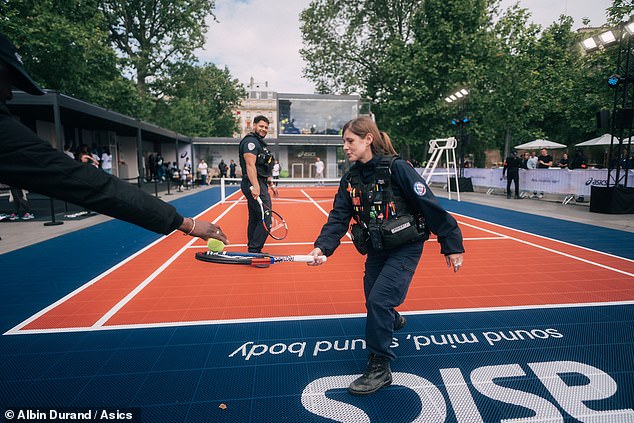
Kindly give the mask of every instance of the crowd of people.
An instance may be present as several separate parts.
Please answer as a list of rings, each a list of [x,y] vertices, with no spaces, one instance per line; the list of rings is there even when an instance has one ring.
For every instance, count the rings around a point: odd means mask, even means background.
[[[539,157],[534,151],[528,152],[524,152],[521,158],[515,150],[505,159],[502,174],[502,178],[507,180],[506,194],[508,199],[513,198],[520,199],[519,180],[519,169],[524,169],[528,170],[537,169],[547,169],[554,167],[571,170],[576,169],[587,169],[587,160],[581,148],[576,150],[574,158],[570,160],[567,153],[563,153],[562,157],[555,166],[553,158],[545,148],[540,150]],[[542,198],[544,194],[543,192],[533,192],[532,196]],[[513,183],[514,195],[510,188]]]

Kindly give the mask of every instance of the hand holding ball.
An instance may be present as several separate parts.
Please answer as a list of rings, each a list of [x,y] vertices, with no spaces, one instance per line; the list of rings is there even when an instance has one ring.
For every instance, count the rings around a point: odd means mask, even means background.
[[[213,252],[217,252],[218,253],[223,251],[225,246],[225,244],[221,241],[217,239],[213,238],[209,238],[207,242],[208,249]]]

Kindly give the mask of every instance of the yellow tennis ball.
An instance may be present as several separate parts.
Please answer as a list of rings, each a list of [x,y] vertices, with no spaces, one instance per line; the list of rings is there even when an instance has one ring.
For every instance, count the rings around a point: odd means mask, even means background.
[[[225,244],[221,241],[217,239],[213,238],[209,238],[209,239],[207,243],[208,249],[213,252],[221,252],[224,250]]]

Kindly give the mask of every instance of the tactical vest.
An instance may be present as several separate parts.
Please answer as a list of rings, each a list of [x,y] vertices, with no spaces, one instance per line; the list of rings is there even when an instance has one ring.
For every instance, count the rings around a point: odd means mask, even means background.
[[[351,169],[346,179],[348,192],[351,198],[353,209],[353,217],[356,223],[351,229],[355,246],[362,254],[366,254],[368,243],[376,250],[391,249],[401,245],[428,238],[423,216],[419,213],[413,213],[410,206],[405,199],[395,194],[392,188],[391,173],[391,165],[398,157],[393,157],[380,157],[375,168],[373,179],[368,183],[363,182],[360,169],[355,166]]]
[[[262,149],[257,155],[255,164],[256,166],[258,177],[265,178],[272,176],[272,171],[274,164],[274,158],[273,154],[269,151],[266,144],[257,134],[253,133],[249,133],[241,140],[241,144],[247,140],[246,142],[248,142],[247,138],[255,138],[259,142]],[[246,169],[246,166],[243,168]],[[242,166],[242,160],[241,163]]]

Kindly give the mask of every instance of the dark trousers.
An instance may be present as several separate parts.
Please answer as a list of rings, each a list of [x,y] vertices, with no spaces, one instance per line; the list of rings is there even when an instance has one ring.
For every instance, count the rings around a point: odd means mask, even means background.
[[[423,250],[423,241],[404,245],[388,251],[369,251],[365,264],[364,287],[367,314],[366,323],[366,345],[369,352],[392,359],[396,356],[390,347],[394,330],[399,314],[394,308],[403,303]]]
[[[249,179],[243,179],[241,183],[241,190],[247,199],[248,211],[247,242],[248,252],[258,253],[261,252],[268,236],[267,232],[262,224],[262,213],[259,203],[253,197],[249,188],[251,185]],[[260,188],[260,197],[263,203],[270,208],[272,205],[271,198],[268,191],[268,186],[265,180],[259,180]],[[266,223],[269,228],[271,223],[270,220]]]
[[[519,197],[519,170],[515,171],[508,170],[507,175],[507,196],[511,196],[511,183],[513,180],[514,184],[515,192],[515,197]]]
[[[28,201],[24,199],[23,194],[23,190],[19,188],[15,188],[11,187],[10,191],[13,198],[13,206],[15,214],[20,214],[20,208],[26,213],[30,213],[30,209]]]

